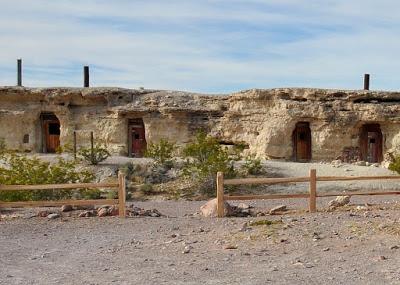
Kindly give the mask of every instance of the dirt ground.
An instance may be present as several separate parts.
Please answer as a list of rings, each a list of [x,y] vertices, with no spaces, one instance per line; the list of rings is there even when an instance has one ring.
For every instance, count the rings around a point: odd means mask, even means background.
[[[288,214],[252,218],[204,218],[196,214],[202,201],[163,201],[135,202],[134,205],[147,209],[155,208],[167,216],[158,218],[138,217],[122,219],[117,217],[85,218],[64,217],[53,220],[29,216],[38,209],[15,211],[25,217],[19,218],[3,218],[0,222],[0,284],[300,284],[400,284],[400,203],[397,197],[364,197],[352,199],[352,205],[330,212],[323,211],[315,214],[306,213],[307,200],[287,200]],[[282,201],[259,201],[249,204],[264,210],[282,203]],[[324,209],[328,200],[319,200],[318,208]]]

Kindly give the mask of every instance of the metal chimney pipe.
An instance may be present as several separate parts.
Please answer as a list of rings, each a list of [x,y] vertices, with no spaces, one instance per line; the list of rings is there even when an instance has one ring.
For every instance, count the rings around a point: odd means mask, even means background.
[[[370,86],[370,74],[364,74],[364,90],[369,90]]]
[[[17,59],[17,86],[22,86],[22,59]]]
[[[84,66],[84,87],[89,87],[89,66]]]

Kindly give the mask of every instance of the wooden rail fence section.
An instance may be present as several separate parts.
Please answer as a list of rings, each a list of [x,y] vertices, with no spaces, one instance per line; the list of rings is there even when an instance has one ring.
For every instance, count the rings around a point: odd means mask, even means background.
[[[400,179],[400,175],[392,176],[316,176],[316,169],[310,169],[309,176],[303,177],[277,178],[250,178],[224,179],[223,172],[218,172],[216,181],[217,187],[217,213],[218,217],[224,217],[224,201],[235,200],[250,200],[273,199],[309,199],[309,212],[313,213],[317,211],[317,207],[316,206],[318,197],[351,196],[380,195],[396,195],[400,194],[400,191],[359,192],[348,192],[326,193],[317,194],[317,182],[336,181],[354,181],[377,180],[383,180]],[[264,184],[298,183],[299,182],[309,182],[309,193],[291,194],[277,194],[255,195],[224,195],[224,185]]]
[[[118,183],[81,183],[59,184],[30,185],[0,185],[0,191],[18,191],[25,190],[29,191],[38,190],[72,190],[77,189],[100,188],[111,188],[118,189],[118,199],[107,199],[85,200],[79,200],[71,199],[67,200],[45,201],[30,201],[8,202],[0,201],[0,208],[5,207],[40,207],[68,205],[80,206],[101,205],[118,205],[119,213],[119,217],[126,217],[126,192],[125,175],[118,173]]]

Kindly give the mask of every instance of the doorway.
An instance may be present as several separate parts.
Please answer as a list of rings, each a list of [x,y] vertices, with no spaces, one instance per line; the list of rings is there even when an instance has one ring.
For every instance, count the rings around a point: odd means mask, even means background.
[[[382,133],[379,124],[366,124],[361,127],[360,134],[360,151],[361,155],[360,159],[372,163],[379,163],[383,160],[382,141]]]
[[[42,136],[42,151],[45,153],[55,153],[57,149],[60,145],[60,123],[57,117],[52,113],[43,113],[41,114]]]
[[[147,145],[145,137],[145,129],[144,124],[142,119],[130,119],[128,122],[128,144],[129,148],[128,151],[128,155],[131,157],[143,157]]]
[[[294,131],[293,132],[292,138],[293,148],[293,157],[295,161],[301,162],[305,162],[311,160],[311,130],[308,122],[300,122],[298,123],[297,123]]]

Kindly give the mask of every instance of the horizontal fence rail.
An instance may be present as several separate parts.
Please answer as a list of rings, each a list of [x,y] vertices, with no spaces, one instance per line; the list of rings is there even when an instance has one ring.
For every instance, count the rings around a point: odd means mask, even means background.
[[[93,188],[114,188],[118,190],[118,199],[106,199],[84,200],[77,200],[73,199],[48,201],[22,201],[12,202],[0,201],[0,208],[5,207],[11,208],[14,207],[40,207],[59,206],[66,205],[79,206],[102,205],[118,205],[119,215],[121,217],[126,217],[126,188],[125,177],[122,173],[118,173],[118,183],[80,183],[58,184],[28,185],[0,185],[0,191],[24,191],[47,190],[75,190]]]
[[[306,177],[273,178],[249,178],[227,179],[225,180],[222,172],[217,172],[217,213],[218,217],[225,217],[224,201],[235,200],[251,200],[284,199],[309,199],[309,212],[313,213],[317,211],[316,205],[316,201],[318,197],[352,196],[383,195],[399,195],[400,191],[361,192],[348,192],[326,193],[317,194],[317,182],[342,181],[356,181],[379,180],[391,180],[400,179],[400,175],[386,176],[321,176],[317,177],[315,169],[310,169],[310,174]],[[224,185],[274,184],[299,183],[303,183],[308,181],[309,185],[309,193],[289,194],[277,194],[255,195],[224,195]]]

